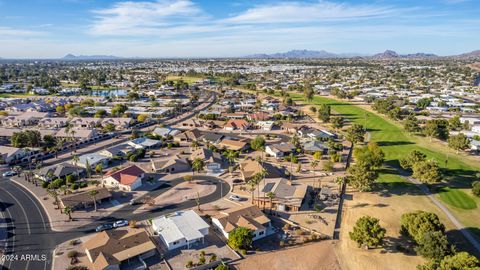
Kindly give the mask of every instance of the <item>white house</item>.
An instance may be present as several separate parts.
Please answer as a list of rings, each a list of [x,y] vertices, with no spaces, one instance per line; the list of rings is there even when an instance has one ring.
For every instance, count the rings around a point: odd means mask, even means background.
[[[88,154],[85,154],[78,157],[78,161],[72,161],[72,164],[85,168],[88,166],[92,169],[93,169],[99,164],[101,164],[104,168],[108,166],[109,158],[98,153],[92,153]]]
[[[20,160],[25,157],[29,155],[29,152],[28,152],[22,148],[11,147],[5,146],[0,146],[0,163],[10,163],[16,160]]]
[[[271,222],[269,218],[263,214],[263,212],[255,205],[248,205],[230,209],[226,212],[222,212],[218,215],[212,218],[212,224],[219,229],[226,238],[228,238],[230,233],[234,230],[239,227],[244,227],[250,229],[252,232],[254,237],[253,238],[254,241],[262,238],[268,235],[271,230],[269,230],[271,227]]]
[[[287,156],[295,149],[295,146],[293,144],[289,143],[280,143],[278,144],[270,145],[266,146],[265,151],[267,154],[276,158]]]
[[[192,209],[187,211],[179,211],[168,215],[162,216],[152,220],[152,228],[160,237],[163,242],[169,250],[180,248],[187,246],[188,249],[197,243],[204,241],[204,237],[209,234],[209,225],[196,213]]]
[[[480,133],[480,125],[475,125],[471,127],[471,131],[476,133]]]
[[[107,186],[120,189],[126,191],[132,191],[138,188],[142,185],[142,180],[145,174],[145,171],[136,165],[133,165],[111,173],[106,175],[106,178],[103,179],[103,183]]]

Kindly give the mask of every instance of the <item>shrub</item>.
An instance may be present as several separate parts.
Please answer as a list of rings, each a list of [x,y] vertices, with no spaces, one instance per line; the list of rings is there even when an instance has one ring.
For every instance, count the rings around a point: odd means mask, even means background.
[[[71,185],[71,189],[76,190],[80,187],[79,186],[77,183],[75,183]]]
[[[69,251],[67,254],[68,259],[69,258],[73,258],[78,256],[78,252],[74,250],[71,250],[73,251]]]
[[[192,268],[193,266],[193,261],[188,261],[185,266],[187,268]]]
[[[44,181],[43,180],[41,184],[42,188],[47,188],[49,184],[48,182]]]
[[[480,197],[480,181],[475,181],[474,183],[473,181],[472,188],[472,193],[476,196]]]

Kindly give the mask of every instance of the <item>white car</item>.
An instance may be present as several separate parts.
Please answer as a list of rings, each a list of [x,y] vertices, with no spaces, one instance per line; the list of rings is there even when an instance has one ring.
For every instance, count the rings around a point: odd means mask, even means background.
[[[117,221],[113,223],[113,227],[116,228],[127,226],[129,225],[129,222],[126,220],[120,220],[118,221]]]
[[[1,175],[4,177],[8,177],[15,176],[17,173],[13,171],[9,171],[5,172]]]
[[[229,198],[230,200],[235,201],[240,201],[243,199],[239,196],[235,195],[230,195]]]

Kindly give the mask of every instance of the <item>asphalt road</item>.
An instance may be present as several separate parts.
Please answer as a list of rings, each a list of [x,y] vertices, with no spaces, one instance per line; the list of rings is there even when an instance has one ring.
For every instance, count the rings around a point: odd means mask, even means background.
[[[79,227],[65,232],[55,232],[50,229],[48,217],[39,201],[25,189],[6,178],[0,178],[0,209],[4,216],[4,220],[7,225],[6,239],[0,239],[0,249],[5,250],[8,260],[4,261],[2,269],[23,270],[42,270],[51,269],[53,251],[57,245],[71,239],[80,237],[93,232],[98,225],[121,219],[134,220],[145,220],[196,206],[196,200],[182,201],[172,205],[158,206],[151,208],[147,211],[136,214],[131,213],[142,205],[126,205],[113,213],[109,216],[98,220],[88,225]],[[196,176],[196,179],[210,181],[216,185],[216,190],[211,194],[200,198],[200,205],[215,201],[227,195],[230,189],[229,184],[215,177],[209,176]],[[167,191],[178,184],[184,182],[183,178],[177,178],[146,194],[155,197]],[[2,242],[7,246],[1,246]]]

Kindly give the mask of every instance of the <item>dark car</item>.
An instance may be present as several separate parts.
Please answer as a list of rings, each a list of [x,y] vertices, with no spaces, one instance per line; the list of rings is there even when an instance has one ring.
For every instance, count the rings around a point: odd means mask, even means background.
[[[111,224],[103,224],[96,227],[96,232],[101,232],[107,230],[109,230],[113,228],[113,225]]]

